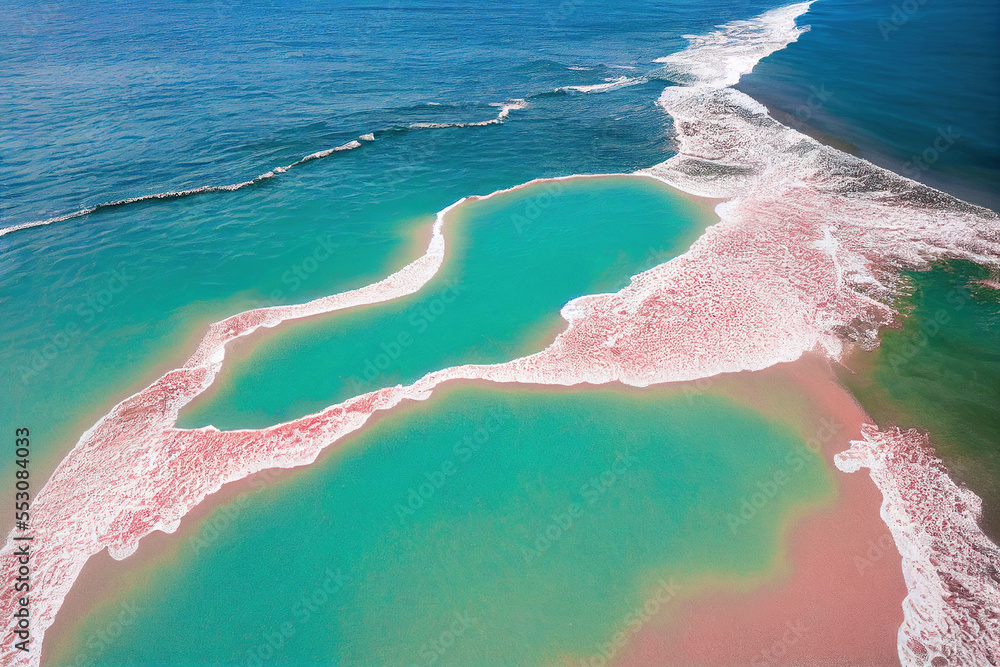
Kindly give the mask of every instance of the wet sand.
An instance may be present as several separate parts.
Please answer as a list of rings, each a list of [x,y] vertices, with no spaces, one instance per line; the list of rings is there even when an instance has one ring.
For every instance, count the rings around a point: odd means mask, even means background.
[[[903,618],[901,604],[906,592],[900,557],[878,513],[882,496],[866,473],[844,474],[833,468],[832,456],[848,447],[848,439],[859,437],[865,413],[836,381],[825,360],[808,358],[753,374],[719,378],[716,388],[777,419],[788,406],[781,391],[768,390],[768,385],[789,382],[806,402],[815,405],[815,413],[799,415],[804,437],[818,444],[838,487],[836,505],[804,516],[790,525],[785,556],[791,572],[752,591],[713,590],[682,601],[667,616],[648,623],[617,656],[618,665],[752,666],[763,665],[898,665],[896,635]]]
[[[46,633],[44,655],[64,657],[67,652],[83,646],[87,643],[74,635],[81,619],[93,612],[100,605],[109,603],[122,588],[149,580],[158,566],[177,555],[182,548],[189,548],[205,525],[207,519],[219,508],[229,508],[252,492],[295,473],[291,471],[265,471],[246,479],[227,485],[185,516],[178,531],[172,535],[156,532],[141,540],[138,551],[124,562],[114,561],[105,550],[90,559],[68,595],[53,624]],[[700,223],[691,235],[691,243],[710,225],[718,221],[713,209],[721,201],[687,195],[665,185],[661,186],[696,205]],[[268,337],[281,334],[275,328],[248,335],[246,340],[234,341],[227,349],[227,365]],[[409,229],[410,241],[400,252],[404,255],[414,252],[415,245],[427,239],[432,225],[415,224]],[[446,261],[464,241],[462,219],[445,231],[450,242],[446,245]],[[223,373],[212,387],[185,409],[189,409],[225,383],[225,369]],[[650,177],[642,175],[575,176],[570,178],[628,179]],[[557,324],[559,331],[566,327],[565,321],[560,320]],[[538,390],[553,391],[553,387],[538,387]],[[322,315],[308,319],[314,322]],[[449,386],[459,386],[452,381]]]
[[[828,463],[839,494],[833,506],[803,509],[790,519],[773,575],[762,581],[707,584],[700,592],[669,606],[670,614],[647,623],[618,656],[622,665],[897,665],[895,641],[902,618],[901,602],[906,593],[898,554],[877,512],[882,498],[866,474],[846,475],[832,468],[832,456],[848,447],[848,440],[858,436],[866,415],[837,382],[825,359],[811,357],[755,373],[744,373],[672,385],[679,395],[722,394],[792,427],[807,441],[819,448]],[[110,605],[109,618],[117,618],[115,597],[123,590],[150,582],[158,568],[209,538],[208,548],[218,548],[210,539],[215,530],[225,528],[251,494],[292,479],[298,470],[266,471],[224,487],[188,514],[175,534],[153,533],[142,540],[136,554],[122,562],[112,560],[106,551],[90,559],[47,634],[44,658],[74,661],[74,655],[102,637],[79,637],[80,622],[101,606]],[[492,384],[499,391],[576,392],[580,387]],[[474,381],[454,381],[440,387],[436,396],[470,385],[484,385]],[[405,412],[409,403],[373,417],[373,421]],[[352,442],[349,437],[321,455],[327,457]],[[640,394],[643,390],[616,385],[617,390]]]

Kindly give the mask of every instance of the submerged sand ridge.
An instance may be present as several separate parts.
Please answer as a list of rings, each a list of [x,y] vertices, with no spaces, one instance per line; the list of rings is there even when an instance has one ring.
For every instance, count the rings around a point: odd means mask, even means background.
[[[802,31],[794,22],[809,6],[800,3],[725,26],[664,61],[684,85],[668,88],[659,102],[677,120],[680,148],[678,156],[644,172],[692,194],[731,199],[719,208],[720,219],[684,255],[634,277],[630,285],[617,293],[580,297],[561,310],[569,326],[542,352],[501,364],[456,366],[428,374],[411,385],[387,387],[355,397],[320,412],[266,429],[222,432],[212,429],[174,429],[179,409],[211,385],[221,367],[227,342],[283,321],[396,298],[420,289],[444,262],[443,210],[438,217],[427,254],[377,284],[303,304],[247,311],[213,325],[191,360],[120,404],[85,433],[42,490],[35,504],[35,530],[39,543],[49,545],[36,560],[35,634],[38,644],[88,557],[106,548],[117,559],[133,554],[139,539],[154,530],[172,531],[192,507],[223,485],[270,467],[292,467],[311,463],[324,448],[363,426],[373,413],[427,397],[441,383],[459,379],[556,385],[619,383],[638,386],[761,369],[816,351],[836,360],[850,344],[875,345],[878,327],[891,321],[899,271],[949,257],[996,264],[1000,258],[998,216],[821,145],[773,121],[762,107],[727,86],[769,53],[797,39]],[[922,656],[952,655],[938,621],[911,614],[900,636],[899,656],[907,664],[924,664]],[[962,530],[968,544],[989,545],[974,534],[974,509],[968,502],[937,525],[939,536]],[[966,580],[968,599],[997,603],[997,579],[973,576]],[[971,605],[953,604],[945,628],[977,622]],[[5,663],[38,664],[39,651],[25,655],[3,646]],[[890,469],[868,459],[882,492],[892,488]],[[996,655],[994,631],[981,633],[983,655]],[[0,595],[0,610],[11,614],[17,602],[11,590]],[[1,552],[6,563],[14,554],[13,534]],[[894,516],[917,522],[925,514],[897,512]],[[915,499],[903,494],[892,501],[904,504]],[[912,595],[918,579],[907,573]],[[931,552],[952,542],[944,538]]]

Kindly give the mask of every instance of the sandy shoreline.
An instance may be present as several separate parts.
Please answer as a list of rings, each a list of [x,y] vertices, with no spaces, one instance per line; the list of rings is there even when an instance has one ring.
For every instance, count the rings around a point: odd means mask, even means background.
[[[787,568],[763,582],[730,582],[734,586],[709,589],[673,606],[670,617],[653,621],[636,634],[618,657],[622,665],[663,664],[748,665],[754,658],[768,658],[758,664],[824,664],[881,665],[898,664],[895,639],[902,618],[901,603],[906,594],[899,557],[878,512],[881,495],[866,475],[845,475],[833,469],[832,456],[847,448],[849,438],[857,437],[866,415],[836,382],[826,360],[809,355],[800,360],[761,371],[669,385],[681,395],[722,394],[796,429],[804,440],[817,442],[836,482],[837,499],[833,507],[803,508],[789,517],[777,558],[787,560]],[[270,470],[226,485],[191,511],[175,534],[153,533],[142,540],[135,555],[115,562],[105,551],[89,560],[48,633],[43,658],[46,663],[56,658],[73,664],[87,653],[87,644],[102,637],[78,637],[81,622],[98,609],[114,630],[114,619],[128,610],[114,601],[123,590],[148,582],[158,569],[230,523],[253,493],[268,486],[289,481],[298,470]],[[458,379],[442,385],[434,398],[466,386],[490,387],[498,391],[580,392],[589,388],[497,384]],[[325,458],[352,444],[349,437],[321,454]],[[410,403],[375,415],[372,421],[392,416]],[[640,394],[642,389],[611,385],[616,390]],[[784,638],[799,631],[790,643]],[[591,389],[607,390],[608,384]]]
[[[618,664],[632,666],[653,664],[702,665],[899,665],[896,638],[903,617],[901,604],[907,593],[899,557],[890,533],[878,514],[882,495],[867,475],[845,475],[833,468],[832,456],[850,445],[846,440],[857,437],[867,415],[837,382],[825,361],[807,356],[800,361],[756,373],[761,381],[784,379],[793,383],[817,409],[813,417],[814,434],[827,433],[822,420],[832,420],[837,424],[831,437],[815,437],[838,485],[836,505],[799,518],[789,527],[786,556],[792,573],[750,592],[713,591],[682,602],[673,617],[644,627],[620,655]],[[779,407],[757,401],[751,386],[734,386],[735,393],[767,414]],[[720,378],[720,383],[729,383],[731,378]]]
[[[156,531],[140,540],[137,552],[123,562],[115,561],[103,550],[88,560],[77,581],[70,590],[53,623],[47,631],[42,655],[47,659],[51,655],[66,657],[60,647],[73,645],[73,633],[79,622],[101,604],[111,600],[117,587],[107,583],[114,579],[122,584],[147,578],[154,569],[179,553],[183,544],[191,544],[214,511],[221,507],[231,507],[250,493],[294,474],[295,470],[268,469],[224,486],[190,511],[184,518],[176,534],[170,535]],[[535,184],[580,179],[650,179],[672,194],[692,202],[698,209],[699,225],[692,232],[692,242],[708,227],[718,221],[714,208],[721,200],[689,195],[645,174],[604,174],[598,175],[576,175],[551,179],[540,179],[466,201],[481,201],[497,195],[520,190]],[[280,330],[280,326],[253,332],[243,340],[238,339],[231,342],[244,350]],[[431,238],[431,231],[438,221],[410,232],[415,243]],[[446,247],[444,257],[448,258],[455,248],[453,239]],[[537,389],[549,391],[564,389],[540,384]],[[334,312],[308,317],[310,322],[320,317],[335,316]],[[449,389],[465,382],[452,380],[446,385]],[[560,320],[558,328],[563,331],[569,323]],[[210,387],[200,399],[210,396],[214,387]],[[340,449],[339,443],[327,451]],[[413,251],[403,250],[404,257]],[[456,214],[461,205],[454,205]]]
[[[725,219],[676,261],[647,272],[620,292],[575,298],[561,312],[570,325],[546,351],[499,365],[453,367],[432,373],[408,387],[384,388],[263,433],[172,430],[179,409],[209,386],[221,367],[226,342],[288,320],[402,297],[425,285],[445,261],[444,236],[437,234],[449,209],[440,212],[428,253],[380,283],[297,306],[246,312],[216,324],[188,363],[122,403],[88,433],[42,492],[42,523],[57,540],[66,537],[66,553],[48,552],[39,562],[51,591],[40,587],[39,641],[87,559],[105,549],[124,559],[151,530],[176,531],[182,516],[227,481],[269,466],[302,466],[378,410],[392,411],[401,400],[425,400],[439,383],[455,378],[477,378],[503,383],[625,383],[642,386],[754,369],[769,369],[720,377],[710,390],[733,395],[764,413],[794,424],[807,440],[816,440],[826,459],[847,447],[867,417],[832,379],[829,368],[803,352],[821,350],[836,360],[855,339],[871,341],[896,314],[885,302],[891,289],[861,267],[919,267],[945,257],[987,262],[997,257],[996,217],[831,150],[771,121],[757,102],[729,88],[764,56],[795,41],[803,30],[795,21],[810,8],[808,2],[769,11],[756,19],[735,24],[659,61],[698,85],[668,87],[658,102],[677,121],[679,154],[649,172],[688,191],[729,198]],[[642,627],[621,661],[693,664],[811,664],[896,664],[894,634],[904,590],[897,553],[888,546],[862,568],[857,558],[873,545],[887,544],[877,511],[879,493],[868,478],[831,474],[841,495],[834,508],[806,517],[788,533],[789,578],[752,592],[710,594],[689,601],[672,627]],[[125,471],[102,464],[128,455],[149,465]],[[911,194],[939,202],[935,207],[893,205]],[[724,71],[716,71],[721,42],[735,47]],[[838,435],[818,436],[821,415],[834,420]],[[204,458],[212,463],[199,480],[189,473]],[[170,555],[149,546],[142,542],[151,560]],[[704,178],[707,155],[725,159],[711,160],[714,178]],[[134,508],[120,502],[145,499],[148,505]],[[787,380],[799,391],[773,390]],[[16,605],[8,592],[5,609]]]

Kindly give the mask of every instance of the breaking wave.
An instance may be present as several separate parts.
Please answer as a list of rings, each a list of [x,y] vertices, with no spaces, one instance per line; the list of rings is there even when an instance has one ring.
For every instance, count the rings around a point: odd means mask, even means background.
[[[490,125],[501,124],[506,121],[511,111],[525,109],[529,104],[523,99],[518,98],[516,99],[511,99],[504,103],[492,103],[490,106],[499,107],[498,115],[494,118],[483,121],[473,122],[458,122],[436,123],[430,122],[414,123],[407,126],[411,129],[437,129],[450,128],[481,127]]]
[[[359,140],[353,140],[343,145],[310,154],[288,165],[276,167],[249,180],[237,183],[217,186],[204,186],[183,190],[151,194],[102,203],[60,216],[14,225],[0,229],[0,236],[25,229],[52,224],[88,215],[106,209],[153,200],[167,200],[202,194],[217,192],[231,192],[259,184],[304,163],[323,158],[338,152],[355,149],[362,145]],[[374,141],[374,134],[366,134],[358,138],[362,141]]]
[[[37,561],[36,638],[39,644],[87,559],[105,548],[117,559],[132,554],[141,538],[154,530],[173,531],[189,510],[223,485],[267,468],[307,465],[325,448],[361,427],[377,411],[392,409],[402,401],[427,399],[438,384],[457,379],[561,385],[618,382],[638,386],[764,368],[816,349],[838,359],[850,344],[877,345],[877,328],[898,316],[892,305],[901,292],[899,271],[950,257],[1000,265],[1000,226],[997,215],[825,146],[773,120],[762,105],[730,87],[760,59],[796,40],[806,29],[795,25],[810,3],[798,3],[747,20],[728,23],[709,35],[691,37],[689,48],[659,60],[666,75],[678,84],[663,91],[658,103],[674,117],[679,147],[677,156],[639,173],[695,194],[727,200],[717,210],[721,218],[685,254],[638,275],[621,292],[578,297],[561,310],[569,326],[542,352],[501,364],[455,366],[430,373],[409,386],[398,385],[357,396],[312,415],[265,429],[221,432],[213,428],[175,429],[178,409],[211,386],[222,365],[227,342],[287,320],[385,301],[415,292],[436,274],[444,260],[443,222],[450,207],[439,213],[426,254],[378,283],[304,304],[247,311],[213,324],[188,362],[122,402],[87,431],[41,490],[35,502],[34,526],[50,545]],[[995,621],[976,610],[980,602],[997,608],[996,550],[975,525],[976,498],[937,482],[950,505],[934,509],[908,482],[944,473],[922,451],[866,430],[865,441],[837,461],[843,470],[867,466],[886,497],[885,513],[901,550],[915,540],[943,540],[948,525],[958,526],[964,550],[940,560],[937,552],[915,552],[904,560],[911,602],[898,651],[905,665],[938,664],[961,629],[975,641],[996,641]],[[0,648],[4,661],[38,664],[39,654],[18,655],[9,644]],[[17,604],[12,588],[0,592],[0,613],[11,614]],[[500,123],[523,101],[513,101],[485,124]],[[911,457],[904,465],[884,465],[885,453]],[[996,657],[996,646],[985,645],[967,655]],[[15,546],[11,535],[0,553],[9,563]],[[107,466],[108,461],[134,461],[132,466]],[[326,156],[323,150],[294,164]]]
[[[89,215],[102,210],[148,201],[177,199],[195,195],[223,192],[231,192],[263,183],[298,166],[314,160],[328,157],[336,153],[360,148],[363,142],[374,142],[376,137],[374,133],[367,133],[342,145],[312,153],[288,165],[276,167],[253,178],[242,182],[215,186],[204,186],[182,190],[157,193],[122,199],[98,204],[69,213],[45,219],[16,224],[0,229],[0,237],[15,232],[65,221]],[[523,109],[529,105],[522,99],[513,99],[503,103],[494,103],[490,106],[500,107],[496,117],[485,121],[462,123],[413,123],[406,129],[438,129],[452,127],[473,127],[500,124],[506,121],[511,111]]]
[[[607,79],[602,83],[596,84],[563,86],[555,89],[555,93],[572,91],[587,93],[599,93],[626,87],[647,83],[649,79],[644,76],[636,77],[619,76]]]
[[[865,425],[862,440],[852,441],[850,449],[835,456],[836,467],[845,472],[854,472],[865,466],[883,495],[881,513],[902,556],[909,594],[903,604],[904,622],[899,631],[898,648],[903,665],[997,665],[1000,659],[1000,550],[980,531],[981,499],[971,491],[954,483],[930,446],[927,435],[914,430],[880,432],[875,426]]]
[[[708,35],[691,37],[689,48],[658,60],[676,85],[665,89],[658,102],[674,119],[680,147],[677,156],[644,172],[690,193],[729,200],[718,209],[723,221],[713,229],[717,271],[741,274],[733,283],[741,310],[720,313],[744,331],[728,343],[746,355],[747,368],[759,363],[762,351],[789,354],[787,338],[799,338],[803,352],[811,341],[835,359],[853,342],[869,348],[878,345],[878,329],[899,316],[893,306],[904,290],[901,271],[926,268],[936,260],[963,259],[1000,267],[1000,220],[995,212],[969,203],[822,144],[773,120],[762,105],[731,87],[763,57],[795,40],[809,28],[796,26],[795,19],[808,10],[809,2],[773,10],[748,21],[733,21]],[[866,466],[885,497],[881,512],[903,557],[904,577],[909,591],[896,646],[902,665],[995,664],[1000,660],[1000,550],[979,529],[981,500],[970,490],[956,486],[928,446],[927,436],[914,431],[881,433],[867,426],[862,439],[836,458],[837,467],[848,472]],[[676,285],[659,283],[661,298],[677,299]],[[777,317],[781,332],[771,324]]]

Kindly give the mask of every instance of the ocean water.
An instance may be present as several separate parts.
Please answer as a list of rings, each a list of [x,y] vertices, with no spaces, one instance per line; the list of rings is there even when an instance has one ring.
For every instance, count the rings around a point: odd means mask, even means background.
[[[891,6],[842,4],[851,11],[836,12],[836,2],[817,12],[810,37],[826,28],[823,39],[804,39],[765,61],[739,87],[765,102],[781,120],[831,144],[907,176],[997,210],[1000,179],[1000,47],[994,38],[1000,25],[1000,8],[994,3],[957,3],[938,5],[894,2]],[[997,481],[998,446],[997,395],[1000,379],[997,355],[997,271],[959,262],[941,263],[909,275],[908,296],[900,299],[901,327],[880,332],[881,346],[873,352],[854,352],[839,376],[879,426],[925,429],[951,477],[982,498],[981,528],[995,542],[1000,534],[1000,510]],[[949,662],[979,664],[985,660],[952,657]],[[912,569],[906,584],[914,590]],[[971,609],[989,608],[989,604],[974,604]],[[893,511],[883,505],[883,516]]]
[[[778,120],[874,163],[977,204],[1000,210],[1000,40],[1000,3],[969,0],[939,4],[928,2],[857,2],[853,0],[823,0],[812,5],[806,18],[813,29],[806,36],[764,60],[737,87],[764,103]],[[1000,434],[996,411],[1000,372],[996,364],[997,335],[997,292],[968,281],[990,277],[986,271],[965,265],[939,268],[912,276],[914,294],[903,306],[912,309],[900,328],[883,331],[881,350],[856,358],[859,373],[841,373],[842,379],[881,426],[894,425],[926,429],[952,474],[984,499],[984,528],[994,540],[1000,538],[1000,493],[996,482],[1000,468]]]
[[[683,48],[683,35],[759,13],[780,3],[652,2],[629,5],[568,0],[557,3],[232,3],[11,3],[2,8],[4,80],[0,229],[44,220],[125,198],[260,179],[240,189],[125,204],[0,236],[0,354],[4,369],[0,423],[33,429],[36,476],[43,476],[108,408],[186,358],[209,322],[261,305],[295,303],[376,281],[423,251],[419,237],[435,212],[459,199],[550,175],[627,172],[670,157],[673,124],[653,103],[667,82],[656,79],[594,95],[564,87],[598,85],[655,69],[653,59]],[[802,448],[792,434],[750,412],[718,400],[608,391],[542,394],[463,388],[389,415],[291,482],[252,495],[223,534],[157,568],[152,579],[117,590],[52,651],[52,662],[255,662],[270,648],[275,662],[428,663],[428,646],[465,613],[475,641],[434,650],[438,662],[474,662],[495,656],[526,663],[594,653],[667,576],[694,590],[700,576],[728,577],[746,585],[782,571],[781,529],[791,513],[829,498],[829,471],[810,458],[772,511],[735,533],[723,518]],[[520,195],[478,203],[456,221],[444,271],[423,292],[398,303],[296,324],[233,352],[214,392],[182,414],[183,425],[260,426],[303,414],[384,381],[406,381],[449,362],[498,360],[538,348],[557,326],[560,303],[586,292],[615,289],[652,261],[681,252],[702,220],[689,204],[650,182],[623,183],[585,184],[545,212],[528,245],[509,234]],[[997,166],[996,7],[986,3],[920,7],[885,38],[878,21],[892,20],[893,6],[819,0],[802,20],[814,30],[764,62],[740,86],[808,130],[876,162],[994,208]],[[940,431],[942,456],[990,503],[996,427],[989,396],[996,384],[980,332],[994,330],[995,304],[988,295],[955,316],[956,327],[901,364],[884,364],[966,279],[938,272],[915,276],[914,318],[887,339],[856,391],[876,419]],[[456,277],[475,286],[480,298],[441,314],[450,324],[371,380],[364,373],[384,349],[375,331],[407,329],[412,313]],[[521,546],[551,524],[554,511],[584,497],[583,485],[616,465],[623,445],[643,454],[580,522],[527,574]],[[394,509],[454,455],[456,444],[499,405],[513,416],[475,465],[412,516]],[[136,632],[92,644],[125,601],[137,608]],[[303,620],[296,601],[340,579],[330,603]],[[375,140],[277,173],[273,169],[370,134]],[[965,366],[984,390],[970,399],[968,378],[944,372]],[[292,615],[292,635],[272,640]],[[12,472],[13,460],[1,459],[0,476]]]
[[[499,363],[541,350],[565,324],[558,312],[569,300],[585,294],[616,291],[627,285],[629,277],[680,254],[702,232],[710,217],[706,211],[654,179],[636,176],[543,182],[482,201],[468,202],[447,215],[445,233],[449,246],[445,265],[423,289],[410,297],[278,328],[261,342],[248,341],[230,356],[210,395],[183,410],[177,425],[191,429],[210,424],[222,430],[261,428],[319,411],[329,405],[388,385],[409,384],[432,371],[465,363]]]
[[[683,46],[682,35],[770,8],[774,3],[652,3],[626,7],[597,3],[474,5],[249,3],[145,3],[141,9],[108,2],[75,7],[50,2],[5,4],[2,35],[7,130],[1,138],[0,228],[50,218],[108,201],[201,186],[237,183],[372,131],[376,142],[309,163],[244,190],[120,207],[1,238],[0,289],[3,390],[15,399],[0,405],[0,422],[32,427],[38,435],[36,455],[50,470],[87,426],[123,397],[154,379],[210,322],[255,305],[296,302],[368,282],[401,264],[413,223],[467,194],[483,194],[540,176],[629,171],[670,157],[671,120],[651,103],[664,83],[655,81],[598,95],[553,91],[653,69],[651,60]],[[996,189],[997,89],[996,7],[989,3],[960,3],[945,10],[924,4],[885,40],[877,22],[892,18],[892,3],[867,5],[822,0],[805,17],[816,28],[804,38],[766,59],[740,85],[772,106],[898,171],[951,124],[964,136],[918,174],[926,181],[985,204]],[[495,104],[519,96],[530,103],[501,126],[411,130],[414,123],[479,122],[497,117]],[[333,234],[340,250],[293,288],[281,278],[312,255]],[[442,46],[441,25],[448,25],[448,47]],[[832,70],[839,57],[856,64]]]
[[[885,330],[881,347],[872,353],[858,355],[848,366],[856,368],[856,372],[842,372],[842,379],[881,426],[895,425],[904,428],[928,429],[939,456],[945,460],[952,475],[983,498],[983,529],[996,541],[1000,536],[1000,416],[997,412],[1000,394],[1000,292],[976,282],[990,277],[984,269],[968,263],[957,263],[912,275],[911,311],[898,329]]]
[[[543,176],[631,171],[670,156],[671,121],[652,103],[661,85],[646,84],[599,95],[553,91],[562,86],[601,83],[682,45],[681,35],[730,17],[719,2],[715,20],[705,5],[647,6],[639,9],[589,5],[352,5],[202,3],[183,8],[171,3],[145,4],[140,8],[105,2],[79,7],[43,2],[6,5],[2,50],[10,96],[3,102],[9,123],[3,137],[2,228],[66,214],[104,202],[201,186],[237,183],[371,132],[376,142],[314,161],[242,190],[114,207],[29,231],[0,235],[0,299],[5,317],[0,332],[4,392],[15,398],[0,405],[0,422],[34,430],[37,467],[50,470],[92,423],[118,401],[157,378],[213,320],[259,305],[297,302],[374,281],[405,262],[413,225],[463,196],[487,193]],[[527,96],[530,104],[501,125],[413,130],[415,123],[481,122],[498,117],[496,102]],[[338,251],[294,286],[282,278],[331,242]]]
[[[10,123],[5,134],[5,218],[16,223],[67,213],[83,206],[148,193],[243,181],[309,153],[343,143],[363,133],[407,128],[413,122],[481,121],[494,115],[489,103],[548,93],[560,86],[597,83],[629,66],[645,67],[651,59],[682,45],[681,32],[703,30],[729,18],[734,8],[726,3],[651,4],[625,8],[608,3],[495,3],[207,2],[185,4],[97,2],[82,7],[50,2],[17,2],[5,4],[4,61],[11,68],[5,78]],[[602,125],[629,147],[634,144],[618,104],[614,114],[588,114],[588,126]],[[743,2],[736,10],[751,15],[772,5]],[[535,127],[546,141],[558,140],[555,124]],[[588,169],[577,145],[575,165]],[[405,149],[396,153],[405,165]]]
[[[821,0],[813,4],[805,19],[813,28],[807,36],[761,62],[737,87],[767,105],[779,120],[895,172],[997,211],[1000,206],[1000,47],[1000,4],[975,0],[960,0],[949,3],[841,0]]]
[[[468,387],[448,389],[386,416],[287,483],[259,491],[234,508],[220,508],[193,532],[182,530],[179,555],[120,590],[80,624],[72,640],[53,649],[49,664],[199,663],[236,664],[553,664],[568,656],[583,659],[597,654],[652,598],[660,598],[661,621],[670,618],[670,606],[714,583],[782,578],[789,566],[775,546],[793,509],[830,503],[833,493],[832,471],[794,432],[724,399],[667,389],[546,392]],[[733,520],[779,471],[786,479],[746,521]],[[128,631],[106,632],[121,616],[127,610]]]

